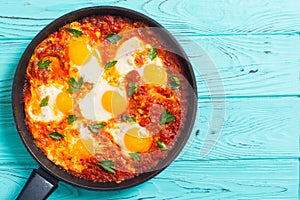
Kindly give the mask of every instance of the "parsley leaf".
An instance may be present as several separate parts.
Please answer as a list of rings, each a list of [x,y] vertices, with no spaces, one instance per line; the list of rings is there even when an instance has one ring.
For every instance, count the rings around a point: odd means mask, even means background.
[[[162,112],[160,120],[160,124],[164,124],[169,123],[173,121],[174,121],[175,117],[175,116],[166,109]]]
[[[51,61],[49,60],[47,60],[43,62],[43,60],[41,59],[38,64],[38,69],[47,69],[51,63]]]
[[[53,132],[48,135],[55,140],[59,141],[61,139],[65,137],[66,136],[58,132]]]
[[[180,88],[181,84],[179,79],[177,79],[179,78],[171,74],[168,74],[169,79],[170,77],[170,82],[168,84],[171,88],[171,89],[175,90],[179,88]]]
[[[78,37],[82,35],[83,34],[82,31],[76,29],[70,28],[66,30],[68,32],[72,34],[73,36]]]
[[[67,88],[67,91],[71,93],[74,93],[78,91],[77,89],[73,88]]]
[[[138,88],[136,83],[132,82],[131,82],[127,85],[129,86],[128,89],[128,95],[131,96],[138,91]]]
[[[76,83],[76,82],[75,78],[71,77],[68,81],[68,84],[71,86],[75,87]]]
[[[164,142],[160,141],[157,141],[157,145],[159,146],[162,151],[168,150],[168,149]]]
[[[113,33],[111,33],[107,35],[106,36],[105,38],[109,41],[114,44],[118,44],[117,43],[122,37],[120,35]]]
[[[40,107],[43,107],[48,105],[49,97],[48,96],[46,97],[41,100]]]
[[[136,119],[135,118],[130,116],[122,115],[121,117],[123,121],[128,122],[136,122]]]
[[[99,129],[103,128],[103,127],[107,125],[102,123],[98,123],[96,124],[90,125],[92,124],[88,125],[88,129],[92,132],[96,134],[100,133],[99,132]]]
[[[103,168],[105,170],[111,173],[115,174],[116,172],[114,168],[113,169],[114,163],[114,162],[110,160],[104,160],[106,161],[101,161],[97,163],[97,164]]]
[[[71,88],[67,88],[67,91],[71,93],[74,93],[80,90],[80,88],[83,84],[83,79],[82,77],[77,80],[79,81],[74,80],[76,79],[72,77],[68,80],[68,83],[70,87]]]
[[[107,65],[105,65],[104,69],[108,69],[116,65],[117,61],[111,61],[109,62],[105,64]]]
[[[77,120],[79,118],[75,115],[69,115],[68,118],[68,124],[70,124]]]
[[[156,58],[158,54],[156,46],[152,46],[154,47],[150,50],[149,48],[148,51],[148,55],[151,60],[155,59]]]
[[[140,152],[135,152],[137,153],[129,153],[129,154],[133,159],[135,162],[139,162],[141,160],[140,156]]]

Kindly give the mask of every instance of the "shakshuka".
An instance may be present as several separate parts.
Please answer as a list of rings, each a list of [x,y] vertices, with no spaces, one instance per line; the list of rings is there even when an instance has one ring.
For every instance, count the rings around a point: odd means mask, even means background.
[[[155,169],[160,161],[165,158],[173,147],[185,121],[187,102],[185,91],[187,83],[180,69],[180,60],[159,35],[145,23],[118,16],[90,16],[68,24],[51,34],[36,47],[27,67],[24,95],[26,122],[37,146],[41,149],[47,158],[58,166],[74,176],[96,182],[120,182],[135,177],[142,173]]]

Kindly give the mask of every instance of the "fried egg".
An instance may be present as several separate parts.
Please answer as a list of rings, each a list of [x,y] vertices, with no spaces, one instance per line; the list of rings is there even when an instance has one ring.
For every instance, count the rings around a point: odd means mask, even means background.
[[[108,84],[105,80],[99,79],[96,85],[84,98],[79,101],[79,104],[82,115],[86,118],[90,120],[99,121],[103,121],[108,120],[119,115],[125,111],[127,107],[127,99],[126,94],[125,87],[115,87]]]
[[[137,37],[132,37],[126,41],[121,44],[116,54],[116,60],[118,60],[117,65],[116,63],[116,68],[119,73],[124,76],[129,72],[133,70],[136,70],[142,78],[143,82],[150,84],[165,85],[167,81],[167,74],[163,66],[163,61],[158,57],[152,60],[148,56],[148,50],[146,50],[151,48],[150,44],[146,44]],[[137,66],[134,61],[138,55],[143,59],[142,63],[145,63],[141,66]]]
[[[57,160],[57,156],[53,156],[53,153],[51,149],[48,149],[47,154],[50,159],[55,163],[60,165],[67,169],[71,168],[80,171],[87,167],[80,165],[74,165],[74,163],[80,163],[82,159],[87,159],[91,157],[95,154],[95,146],[97,147],[95,139],[88,133],[88,129],[86,128],[81,124],[77,122],[73,122],[74,126],[65,129],[64,132],[65,137],[64,138],[65,144],[69,146],[68,147],[65,151],[61,152],[69,156],[71,155],[71,157],[67,160]],[[77,129],[80,131],[80,135],[75,135],[74,136],[73,131]]]
[[[112,128],[108,128],[106,129],[110,134],[113,138],[114,143],[118,144],[120,147],[122,152],[126,154],[130,153],[141,152],[147,152],[150,148],[152,146],[153,140],[151,133],[145,128],[140,126],[136,123],[116,123],[114,127]]]
[[[28,109],[28,113],[31,118],[36,121],[47,122],[56,120],[57,121],[61,121],[63,117],[67,114],[72,112],[73,106],[73,100],[70,94],[66,91],[62,85],[42,85],[36,88],[31,88],[32,100],[30,104]],[[42,104],[41,102],[47,98],[47,103]]]
[[[73,146],[73,149],[80,153],[84,155],[84,157],[88,157],[95,154],[95,149],[100,145],[96,142],[95,138],[93,138],[88,129],[88,128],[81,125],[80,128],[80,138],[77,138],[77,139]]]
[[[76,39],[78,40],[71,41],[69,45],[69,55],[70,59],[74,65],[72,66],[78,69],[78,76],[83,77],[84,81],[96,84],[103,71],[103,67],[101,67],[101,63],[102,63],[100,54],[98,50],[96,48],[92,49],[88,44],[87,40],[83,39]]]
[[[85,63],[91,54],[92,53],[92,49],[91,48],[88,44],[88,39],[81,37],[82,38],[77,38],[70,41],[69,46],[69,54],[70,60],[74,65],[81,66]]]
[[[103,71],[103,68],[100,67],[100,56],[98,56],[98,52],[96,49],[92,51],[95,53],[93,53],[85,64],[77,67],[79,70],[79,76],[82,77],[83,77],[84,81],[92,83],[95,85],[97,82]]]
[[[144,83],[149,84],[159,85],[161,86],[166,85],[167,81],[167,74],[163,66],[161,59],[157,58],[157,62],[152,62],[143,66],[137,70],[140,75],[141,76]]]
[[[140,50],[144,47],[144,43],[138,38],[137,37],[133,37],[123,42],[118,49],[117,52],[115,56],[115,60],[117,60],[116,68],[119,73],[124,76],[125,75],[129,72],[136,69],[135,65],[134,64],[134,60],[133,53],[136,51]]]

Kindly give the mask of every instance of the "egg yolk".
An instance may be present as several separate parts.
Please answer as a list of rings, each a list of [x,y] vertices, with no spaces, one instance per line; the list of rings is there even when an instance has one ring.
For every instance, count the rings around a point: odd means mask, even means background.
[[[72,112],[73,106],[73,100],[70,94],[66,91],[63,91],[57,95],[56,101],[56,105],[59,110],[63,113],[66,114]]]
[[[133,128],[128,130],[124,137],[124,142],[127,149],[132,152],[147,152],[150,148],[152,144],[152,137],[149,136],[142,133],[139,128]]]
[[[145,82],[151,84],[155,84],[162,85],[166,84],[167,80],[167,74],[164,68],[156,65],[155,64],[151,64],[144,67],[144,73],[143,77]]]
[[[92,156],[94,150],[93,145],[93,143],[91,139],[87,139],[83,140],[79,139],[73,146],[72,150],[72,154],[75,155],[76,155],[81,158],[87,158]]]
[[[114,91],[107,91],[103,94],[102,99],[102,105],[103,107],[106,111],[111,113],[116,116],[124,112],[126,109],[127,104],[125,100],[118,92]]]
[[[79,66],[81,66],[86,62],[88,58],[91,54],[91,50],[90,52],[87,42],[83,40],[78,40],[70,42],[69,47],[69,56],[71,61],[75,64]]]

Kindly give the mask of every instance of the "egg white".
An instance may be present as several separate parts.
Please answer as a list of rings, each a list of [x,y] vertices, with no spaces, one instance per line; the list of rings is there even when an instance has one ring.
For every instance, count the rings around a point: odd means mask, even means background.
[[[57,121],[61,121],[64,116],[64,114],[57,108],[56,103],[56,99],[58,94],[62,92],[63,88],[63,86],[56,86],[52,85],[46,86],[47,85],[42,85],[37,88],[32,90],[31,92],[35,92],[40,98],[41,99],[45,98],[48,96],[49,97],[48,104],[47,106],[41,107],[41,112],[39,115],[35,115],[32,111],[34,108],[33,109],[33,104],[30,104],[28,109],[28,113],[31,119],[35,121],[44,122]]]
[[[82,115],[87,119],[95,121],[105,121],[110,119],[114,117],[113,114],[105,110],[102,104],[102,97],[106,91],[117,91],[127,102],[125,87],[121,86],[119,87],[115,87],[108,84],[106,80],[99,79],[97,83],[91,91],[85,97],[80,100],[79,99],[79,104]]]
[[[78,65],[73,66],[76,67],[79,71],[79,76],[83,78],[85,82],[89,82],[95,84],[97,84],[97,82],[99,78],[103,72],[103,67],[101,67],[101,57],[99,51],[96,49],[94,49],[88,59],[82,66],[76,66]]]
[[[80,127],[80,138],[76,139],[78,140],[78,139],[83,141],[83,146],[84,144],[85,146],[85,142],[84,141],[91,140],[92,142],[92,147],[86,147],[86,148],[89,152],[92,156],[93,154],[94,156],[96,147],[99,147],[100,143],[99,145],[95,138],[91,135],[91,133],[88,129],[88,128],[83,126],[82,124]]]
[[[119,73],[124,76],[125,75],[129,72],[137,68],[136,67],[134,64],[134,60],[133,53],[137,51],[142,49],[144,45],[143,46],[143,42],[140,39],[136,37],[133,37],[129,39],[121,44],[117,51],[115,58],[115,60],[117,60],[116,68]]]

